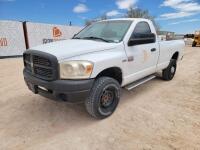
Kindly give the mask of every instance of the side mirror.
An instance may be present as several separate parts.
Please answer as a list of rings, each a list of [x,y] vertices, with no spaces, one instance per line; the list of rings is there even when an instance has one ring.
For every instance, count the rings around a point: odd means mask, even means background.
[[[155,43],[156,39],[156,37],[154,33],[147,34],[133,33],[133,34],[129,41],[128,42],[128,46],[140,45],[141,44]]]

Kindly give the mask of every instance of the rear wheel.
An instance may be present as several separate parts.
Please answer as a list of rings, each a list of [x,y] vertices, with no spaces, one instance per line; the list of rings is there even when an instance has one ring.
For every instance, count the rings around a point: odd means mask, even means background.
[[[91,115],[96,118],[101,119],[103,119],[111,115],[115,110],[117,106],[120,99],[120,92],[121,88],[119,84],[115,79],[108,77],[101,77],[97,79],[92,88],[89,96],[86,100],[85,103],[86,109],[90,115]]]
[[[172,80],[176,72],[176,70],[177,64],[175,59],[172,59],[170,62],[170,63],[167,68],[163,70],[162,74],[162,78],[167,81],[168,81]]]
[[[197,43],[194,41],[193,40],[192,47],[196,47]]]

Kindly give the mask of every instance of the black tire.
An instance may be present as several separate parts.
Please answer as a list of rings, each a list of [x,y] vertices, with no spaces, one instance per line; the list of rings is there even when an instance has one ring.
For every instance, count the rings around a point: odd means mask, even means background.
[[[196,44],[198,44],[194,41],[193,40],[192,47],[196,47]]]
[[[120,96],[121,88],[119,84],[115,79],[108,77],[99,77],[95,82],[90,92],[90,94],[88,98],[86,99],[85,104],[87,112],[92,116],[98,119],[103,119],[111,115],[115,110],[117,106],[120,99]]]
[[[176,72],[177,62],[175,59],[171,59],[171,60],[167,68],[163,70],[162,75],[163,80],[169,81],[172,80]]]

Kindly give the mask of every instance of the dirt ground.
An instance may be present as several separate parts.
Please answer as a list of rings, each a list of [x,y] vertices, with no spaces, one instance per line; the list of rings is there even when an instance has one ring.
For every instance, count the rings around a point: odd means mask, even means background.
[[[90,150],[131,150],[140,149],[145,150],[156,149],[160,150],[171,149],[200,149],[200,47],[194,48],[187,47],[183,61],[179,63],[177,73],[174,79],[169,82],[163,81],[158,78],[140,86],[131,91],[127,91],[123,90],[122,97],[117,109],[113,115],[107,119],[103,120],[96,120],[90,117],[86,112],[83,105],[61,103],[52,101],[37,95],[32,94],[27,88],[23,80],[22,71],[23,67],[22,58],[16,58],[0,60],[0,150]]]

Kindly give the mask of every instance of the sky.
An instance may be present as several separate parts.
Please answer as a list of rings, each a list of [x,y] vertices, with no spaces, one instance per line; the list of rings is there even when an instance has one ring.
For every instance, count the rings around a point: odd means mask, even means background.
[[[143,9],[148,10],[151,15],[155,17],[155,19],[161,27],[161,30],[172,31],[181,34],[192,33],[196,30],[200,30],[200,0],[0,0],[0,20],[10,20],[25,21],[46,23],[55,24],[68,24],[72,21],[72,25],[80,26],[84,26],[85,20],[97,18],[103,15],[106,15],[110,18],[119,18],[123,16],[127,11],[130,7]]]

